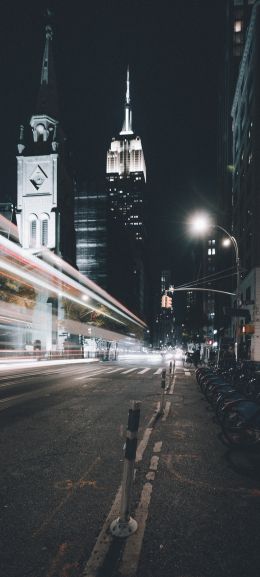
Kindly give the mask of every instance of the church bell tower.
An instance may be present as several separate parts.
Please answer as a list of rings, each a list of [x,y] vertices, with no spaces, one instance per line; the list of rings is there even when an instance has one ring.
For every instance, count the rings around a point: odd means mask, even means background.
[[[29,127],[20,126],[20,136],[18,144],[17,169],[18,173],[17,222],[21,244],[25,249],[29,249],[39,254],[46,247],[53,251],[71,264],[75,265],[75,238],[73,216],[73,182],[66,167],[65,157],[65,138],[59,120],[57,89],[52,50],[53,32],[51,25],[47,24],[45,31],[45,42],[41,73],[40,87],[35,112],[31,117]]]

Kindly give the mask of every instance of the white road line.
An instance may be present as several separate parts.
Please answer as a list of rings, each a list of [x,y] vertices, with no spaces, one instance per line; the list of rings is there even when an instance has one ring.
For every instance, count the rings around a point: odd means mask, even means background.
[[[74,380],[82,380],[86,378],[101,374],[101,373],[105,373],[108,369],[101,369],[101,370],[93,372],[94,373],[90,373],[88,372],[82,376],[78,377],[75,377]]]
[[[160,442],[156,442],[154,445],[153,452],[156,453],[161,452],[162,445],[162,441],[158,441]]]
[[[126,543],[123,554],[122,560],[119,567],[120,575],[123,577],[133,577],[136,575],[137,569],[142,547],[143,540],[148,514],[152,491],[152,483],[146,482],[143,488],[140,500],[134,516],[138,524],[138,531],[132,535]]]
[[[159,460],[159,456],[154,455],[151,457],[150,466],[150,470],[155,471],[157,471],[158,467]]]
[[[185,376],[190,376],[191,375],[190,371],[188,371],[184,370],[185,374]]]
[[[144,484],[139,503],[134,515],[134,517],[138,524],[138,531],[132,535],[130,539],[126,541],[126,542],[121,561],[118,568],[121,577],[136,577],[137,570],[142,548],[143,539],[146,525],[153,486],[149,482]],[[159,461],[159,456],[153,455],[150,462],[149,470],[146,476],[147,481],[154,481]],[[162,442],[158,442],[154,444],[153,452],[157,453],[161,452]]]
[[[138,372],[138,374],[143,374],[150,370],[150,368],[144,368],[144,369]]]
[[[97,577],[107,555],[114,538],[109,530],[111,522],[116,518],[117,518],[120,512],[121,497],[122,493],[122,484],[118,490],[114,501],[98,537],[89,559],[82,574],[82,577]],[[136,461],[142,459],[143,453],[146,447],[152,431],[152,427],[151,429],[146,429],[142,439],[138,446],[136,456]],[[149,484],[152,492],[152,487],[150,483],[146,483],[144,487],[139,505],[142,503],[146,504],[147,512],[141,510],[142,519],[140,522],[146,521],[150,499],[146,498],[147,488]],[[141,531],[141,546],[145,527],[145,522],[144,524],[143,531]],[[138,549],[138,559],[140,554]],[[139,523],[138,525],[138,534],[139,532]]]
[[[155,478],[155,471],[148,471],[148,473],[146,475],[146,479],[149,481],[153,481]]]
[[[132,368],[122,372],[121,374],[127,374],[134,371],[138,369],[138,367],[133,367],[135,368]]]
[[[167,401],[165,407],[164,414],[162,418],[162,421],[166,421],[167,417],[168,417],[171,405],[171,402],[169,401]]]
[[[117,372],[123,369],[125,367],[120,367],[112,370],[108,370],[107,373],[108,374]]]
[[[157,369],[157,371],[153,373],[154,375],[161,374],[162,370],[162,368],[158,368],[160,369]]]
[[[136,455],[136,463],[141,461],[143,456],[143,454],[146,448],[151,434],[153,429],[152,428],[149,428],[145,429],[143,437],[139,444],[137,448]]]
[[[108,552],[113,539],[112,535],[109,530],[110,525],[113,519],[118,517],[120,511],[120,507],[122,490],[122,485],[118,490],[114,501],[107,517],[93,549],[90,557],[87,563],[83,572],[82,577],[93,577],[97,576],[99,571],[103,564],[106,556]]]

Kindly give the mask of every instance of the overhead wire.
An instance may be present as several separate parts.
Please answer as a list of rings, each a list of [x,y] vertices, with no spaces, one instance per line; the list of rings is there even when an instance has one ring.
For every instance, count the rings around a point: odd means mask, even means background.
[[[216,273],[212,273],[212,274],[201,277],[193,281],[176,286],[175,288],[183,288],[195,285],[206,280],[209,282],[220,280],[233,276],[236,274],[235,267],[229,267],[229,268],[221,270]],[[219,277],[220,274],[234,270],[234,272],[228,275]]]

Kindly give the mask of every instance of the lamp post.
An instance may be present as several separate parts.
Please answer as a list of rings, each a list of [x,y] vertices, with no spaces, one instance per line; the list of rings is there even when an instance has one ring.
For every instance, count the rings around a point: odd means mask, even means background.
[[[232,235],[222,226],[211,222],[207,214],[205,214],[194,216],[191,221],[191,225],[193,230],[198,233],[202,233],[206,231],[211,228],[215,228],[220,230],[225,233],[232,244],[234,248],[235,252],[236,266],[236,309],[239,305],[240,283],[240,262],[238,244],[236,238]],[[237,361],[238,359],[238,317],[236,317],[235,340],[235,355]]]

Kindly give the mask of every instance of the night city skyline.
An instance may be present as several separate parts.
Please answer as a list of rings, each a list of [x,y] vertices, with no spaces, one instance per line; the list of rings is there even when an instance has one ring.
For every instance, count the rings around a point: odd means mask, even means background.
[[[223,3],[219,1],[213,21],[211,9],[206,1],[173,5],[166,1],[159,13],[156,2],[133,2],[128,4],[119,2],[98,2],[87,8],[80,1],[75,9],[55,1],[51,7],[54,32],[53,48],[62,122],[72,156],[77,182],[92,181],[103,176],[105,170],[106,154],[111,138],[120,131],[123,119],[126,67],[130,65],[133,126],[142,139],[147,167],[147,193],[151,224],[150,231],[151,249],[159,269],[166,266],[173,269],[176,282],[189,281],[189,273],[182,264],[185,256],[189,261],[190,249],[185,233],[184,221],[190,209],[199,205],[215,210],[216,194],[217,107],[219,85],[219,71],[224,23]],[[43,46],[47,4],[29,2],[25,12],[18,3],[3,3],[2,8],[1,52],[3,56],[2,81],[6,86],[1,107],[9,113],[4,114],[2,128],[5,135],[4,159],[0,185],[2,201],[16,195],[15,168],[15,148],[21,123],[26,123],[36,103]]]
[[[260,571],[260,225],[260,0],[26,0],[0,0],[1,140],[0,213],[0,577],[259,577]]]

